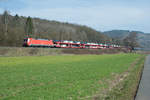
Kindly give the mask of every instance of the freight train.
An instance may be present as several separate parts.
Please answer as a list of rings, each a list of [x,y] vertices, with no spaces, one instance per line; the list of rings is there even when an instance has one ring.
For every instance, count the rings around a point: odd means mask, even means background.
[[[44,47],[59,48],[78,48],[83,49],[81,48],[85,49],[84,48],[94,49],[98,49],[113,48],[119,48],[122,46],[111,44],[107,44],[97,43],[93,43],[85,42],[75,41],[61,40],[62,41],[58,40],[54,40],[42,39],[26,38],[25,37],[23,46],[26,47]]]

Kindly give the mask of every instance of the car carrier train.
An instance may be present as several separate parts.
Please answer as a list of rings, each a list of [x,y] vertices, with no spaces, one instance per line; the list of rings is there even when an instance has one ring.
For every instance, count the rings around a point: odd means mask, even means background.
[[[94,43],[84,42],[76,41],[60,40],[54,40],[42,39],[26,38],[25,37],[23,46],[26,47],[44,47],[59,48],[78,48],[82,49],[86,48],[93,49],[98,49],[113,48],[120,48],[120,46],[118,45],[110,44]]]

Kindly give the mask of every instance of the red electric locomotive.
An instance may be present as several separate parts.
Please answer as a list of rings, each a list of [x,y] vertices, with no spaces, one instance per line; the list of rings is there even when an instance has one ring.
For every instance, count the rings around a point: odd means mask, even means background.
[[[53,40],[41,39],[27,38],[26,39],[25,37],[23,46],[28,47],[54,47],[54,45]]]

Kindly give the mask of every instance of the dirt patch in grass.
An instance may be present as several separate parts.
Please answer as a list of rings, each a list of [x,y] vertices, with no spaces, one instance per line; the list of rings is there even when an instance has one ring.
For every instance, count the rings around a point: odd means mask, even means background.
[[[115,79],[111,84],[110,82],[110,88],[112,88],[108,90],[107,93],[103,99],[104,100],[134,100],[134,98],[136,94],[137,89],[140,79],[141,74],[144,66],[144,56],[142,56],[133,63],[131,65],[128,70],[119,76],[118,76],[119,78],[118,79],[116,78],[117,79],[115,83]],[[116,85],[113,85],[114,84]]]
[[[128,69],[128,70],[124,72],[121,74],[116,74],[112,73],[112,78],[110,79],[104,79],[103,81],[99,81],[100,85],[101,84],[107,83],[108,84],[108,88],[104,88],[98,91],[95,95],[83,98],[80,99],[86,100],[84,99],[93,100],[134,100],[140,79],[140,78],[144,64],[144,60],[145,56],[143,56],[135,60]]]

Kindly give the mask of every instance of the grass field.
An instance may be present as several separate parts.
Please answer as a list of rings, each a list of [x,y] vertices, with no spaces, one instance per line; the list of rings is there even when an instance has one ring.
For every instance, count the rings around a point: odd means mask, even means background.
[[[83,100],[88,97],[95,95],[97,92],[101,93],[102,88],[108,88],[108,83],[103,80],[108,79],[112,80],[113,74],[120,74],[127,70],[135,60],[141,56],[142,55],[134,54],[116,54],[114,55],[72,55],[50,56],[45,56],[11,57],[0,57],[0,99],[5,100],[76,100],[83,99]]]

